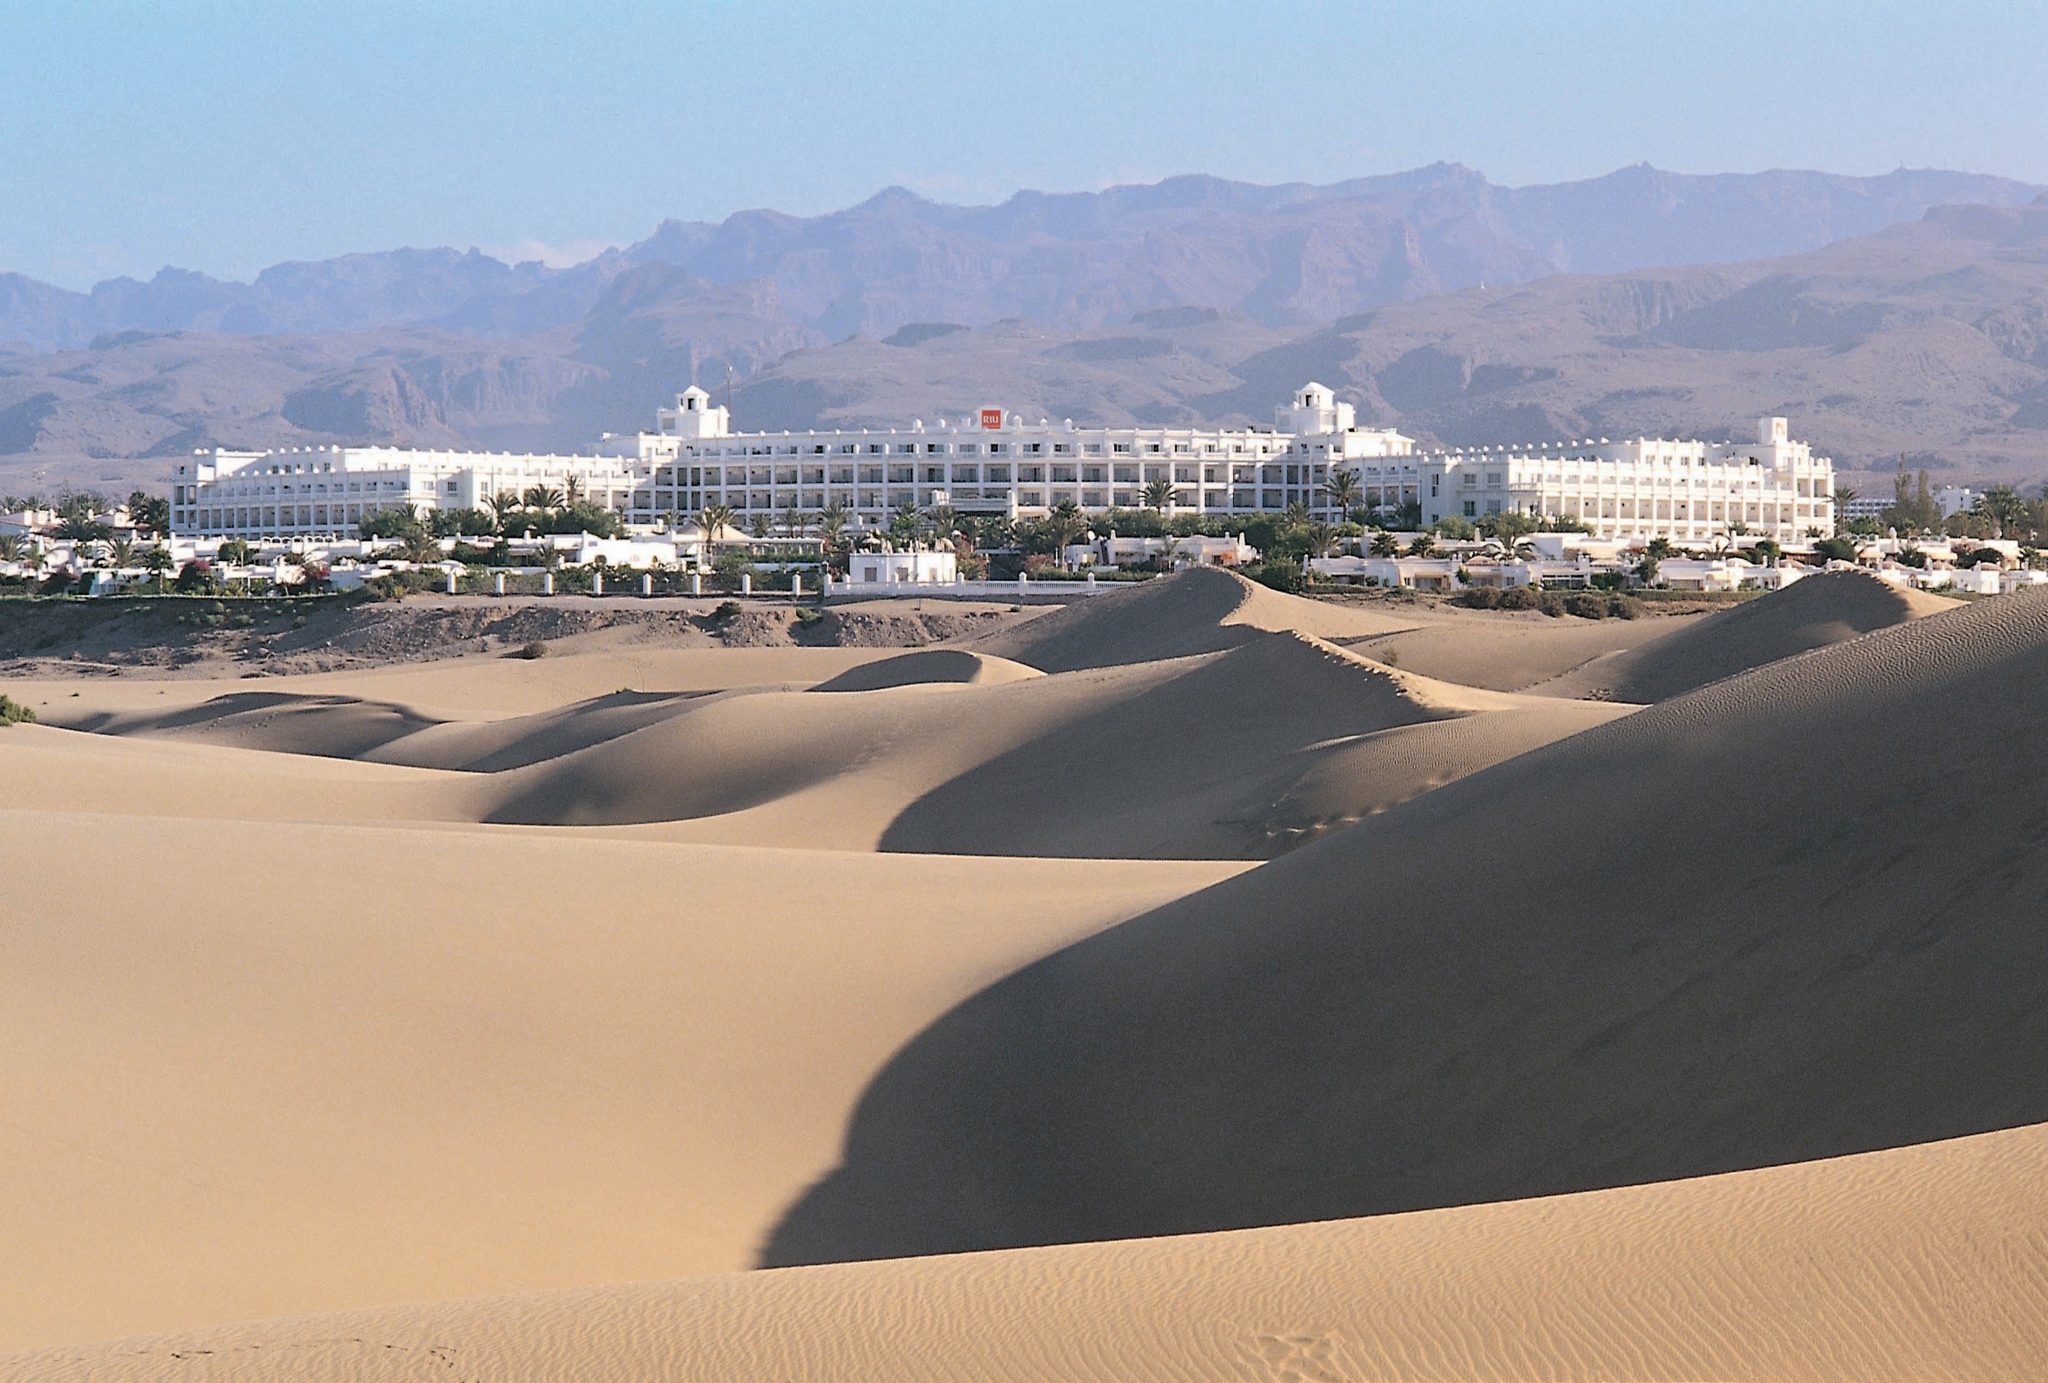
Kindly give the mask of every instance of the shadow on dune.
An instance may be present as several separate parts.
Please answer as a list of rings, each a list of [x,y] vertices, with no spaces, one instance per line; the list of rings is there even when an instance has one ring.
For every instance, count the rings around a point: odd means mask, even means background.
[[[1955,608],[1954,600],[1896,587],[1864,571],[1836,571],[1808,577],[1769,595],[1715,613],[1652,644],[1566,675],[1544,690],[1558,694],[1582,694],[1597,685],[1616,701],[1654,703],[1778,660]]]
[[[1232,650],[1256,639],[1261,632],[1306,634],[1330,640],[1376,636],[1411,627],[1413,621],[1364,610],[1282,594],[1220,568],[1195,568],[1079,600],[1026,622],[961,642],[958,648],[1005,658],[1050,673],[1129,665]]]
[[[880,849],[901,852],[1165,858],[1259,858],[1291,845],[1316,822],[1274,820],[1274,806],[1352,737],[1451,716],[1410,694],[1399,675],[1312,639],[1246,630],[1244,643],[1226,653],[1164,665],[1185,671],[1062,722],[922,794],[898,815],[881,837]]]
[[[157,713],[110,713],[80,719],[71,728],[105,733],[172,736],[232,743],[242,747],[353,759],[439,722],[401,705],[342,695],[254,691],[226,694],[180,710]]]
[[[2048,932],[2048,809],[2034,747],[2048,738],[2048,596],[2017,596],[1910,623],[1735,677],[1484,771],[1024,969],[962,1004],[901,1050],[864,1093],[837,1169],[789,1210],[760,1255],[771,1266],[1190,1232],[1535,1196],[1845,1154],[2048,1119]]]

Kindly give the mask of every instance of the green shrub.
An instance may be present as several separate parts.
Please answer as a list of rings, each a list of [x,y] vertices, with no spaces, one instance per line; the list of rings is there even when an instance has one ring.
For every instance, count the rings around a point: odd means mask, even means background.
[[[1282,560],[1251,565],[1243,569],[1243,575],[1254,581],[1276,590],[1291,594],[1301,592],[1305,583],[1301,571],[1291,563]]]
[[[1563,607],[1566,614],[1588,619],[1605,619],[1609,613],[1609,600],[1603,595],[1591,592],[1575,592],[1563,596]]]
[[[13,700],[4,694],[0,694],[0,726],[22,723],[35,723],[37,718],[35,712],[30,708]]]

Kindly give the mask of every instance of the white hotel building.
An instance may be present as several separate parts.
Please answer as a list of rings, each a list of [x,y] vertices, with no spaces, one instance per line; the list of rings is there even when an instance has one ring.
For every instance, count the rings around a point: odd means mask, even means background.
[[[881,527],[903,506],[1029,518],[1065,501],[1085,510],[1142,506],[1147,483],[1170,481],[1177,513],[1212,514],[1327,508],[1326,484],[1334,469],[1356,474],[1369,504],[1419,503],[1424,521],[1504,511],[1580,516],[1602,534],[1705,541],[1734,521],[1785,540],[1831,523],[1832,465],[1786,437],[1784,419],[1767,419],[1757,445],[1648,441],[1420,453],[1397,431],[1357,427],[1353,408],[1320,384],[1309,384],[1276,410],[1276,428],[1103,428],[1027,420],[1000,409],[898,429],[733,433],[728,412],[694,386],[658,412],[655,431],[603,438],[604,455],[543,455],[339,447],[247,452],[214,449],[177,464],[172,479],[172,528],[181,535],[273,539],[350,537],[365,517],[388,508],[483,508],[494,494],[545,485],[562,491],[574,476],[585,495],[643,526],[688,517],[711,505],[729,506],[742,523],[842,505],[857,527]]]

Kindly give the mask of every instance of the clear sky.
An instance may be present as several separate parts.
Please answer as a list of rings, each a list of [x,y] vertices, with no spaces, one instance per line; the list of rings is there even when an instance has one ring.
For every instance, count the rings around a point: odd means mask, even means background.
[[[1311,4],[1296,0],[1011,0],[849,0],[845,3],[462,0],[0,0],[0,267],[75,287],[168,264],[244,279],[268,263],[404,245],[451,245],[563,261],[643,237],[663,218],[715,219],[750,206],[811,213],[851,204],[892,183],[947,201],[993,202],[1022,187],[1071,191],[1198,171],[1257,181],[1327,181],[1450,159],[1511,185],[1587,177],[1640,161],[1691,173],[1800,166],[1861,174],[1932,165],[2048,180],[2048,4],[1795,1]]]

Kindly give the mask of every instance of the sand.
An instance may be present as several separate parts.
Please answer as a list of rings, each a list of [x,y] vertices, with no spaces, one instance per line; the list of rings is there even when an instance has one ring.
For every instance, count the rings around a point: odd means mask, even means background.
[[[853,1100],[890,1052],[949,1005],[1021,963],[1242,866],[861,856],[644,844],[515,831],[485,833],[283,824],[184,832],[173,847],[156,823],[130,817],[0,811],[0,873],[11,897],[54,900],[0,918],[0,1249],[0,1341],[17,1345],[354,1304],[747,1267],[779,1212],[830,1165]]]
[[[736,1275],[256,1323],[0,1360],[0,1377],[26,1380],[593,1377],[852,1380],[1269,1378],[1303,1380],[2018,1378],[2034,1376],[2048,1353],[2048,1217],[2038,1190],[2048,1172],[2048,1129],[2037,1128],[1764,1171],[1550,1199],[1287,1228]]]
[[[1693,620],[1663,637],[1590,659],[1555,679],[1527,689],[1544,694],[1580,697],[1596,695],[1626,702],[1653,703],[1763,665],[1913,620],[1956,609],[1961,601],[1896,587],[1867,572],[1839,571],[1807,577],[1777,593]]]
[[[428,704],[338,693],[335,676],[276,678],[257,690],[184,682],[176,707],[122,682],[92,682],[74,699],[43,683],[23,695],[51,721],[108,737],[331,757],[444,771],[442,776],[376,780],[386,819],[633,829],[667,840],[891,852],[1066,857],[1249,859],[1269,857],[1488,765],[1625,713],[1625,709],[1498,695],[1390,669],[1310,635],[1240,627],[1226,648],[1210,653],[1052,674],[969,649],[929,649],[861,663],[816,684],[795,679],[692,690],[715,682],[819,670],[817,657],[733,650],[723,680],[700,663],[674,668],[661,690],[624,690],[525,714],[465,715]],[[503,659],[423,667],[426,695],[495,677]],[[290,808],[303,819],[351,819],[352,806],[325,815],[317,794]],[[390,671],[359,676],[361,682],[395,696],[414,690]],[[1453,719],[1473,723],[1434,734],[1385,734]],[[589,685],[587,669],[553,680],[558,695]],[[73,787],[65,799],[86,807],[95,799]],[[552,672],[575,658],[534,663]],[[610,668],[616,655],[587,655]]]
[[[1170,582],[1147,582],[1089,598],[1008,628],[964,640],[963,646],[1050,672],[1125,665],[1220,651],[1241,644],[1261,632],[1289,632],[1336,640],[1364,638],[1413,627],[1418,621],[1380,612],[1318,602],[1282,594],[1218,568],[1188,570]]]
[[[0,738],[0,1344],[8,1377],[1380,1377],[2025,1376],[2044,1355],[2043,1096],[2048,980],[2038,936],[2048,877],[2031,744],[2048,728],[2048,595],[1949,606],[1826,577],[1714,616],[1600,622],[1304,601],[1201,571],[1087,600],[940,648],[671,647],[652,626],[576,633],[534,661],[488,652],[284,677],[60,675],[0,684],[44,717]],[[917,612],[889,611],[859,629],[925,644]]]
[[[766,1259],[781,1264],[1201,1231],[1525,1197],[1824,1157],[2048,1119],[2036,1054],[2048,1043],[2048,976],[2037,922],[2048,902],[2048,858],[2034,762],[2012,749],[2048,736],[2048,595],[1976,604],[1773,664],[1550,744],[1411,800],[1245,874],[1029,966],[954,1011],[899,1054],[863,1099],[840,1171],[791,1212]]]

